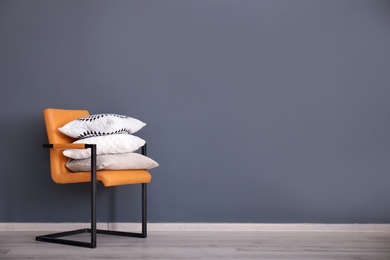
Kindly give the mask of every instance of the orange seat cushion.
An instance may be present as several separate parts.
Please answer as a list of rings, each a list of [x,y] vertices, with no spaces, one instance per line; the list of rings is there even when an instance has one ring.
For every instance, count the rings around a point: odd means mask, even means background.
[[[130,184],[149,183],[151,180],[151,175],[148,171],[144,170],[102,170],[97,172],[97,180],[102,182],[106,187],[112,186],[116,186]],[[91,172],[73,172],[71,173],[64,173],[59,176],[54,180],[56,183],[63,184],[90,182],[91,178]]]

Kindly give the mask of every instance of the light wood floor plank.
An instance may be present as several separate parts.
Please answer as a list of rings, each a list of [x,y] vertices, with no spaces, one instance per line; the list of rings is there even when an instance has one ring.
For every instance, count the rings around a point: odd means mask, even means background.
[[[74,260],[95,259],[216,259],[232,259],[237,260],[246,259],[289,260],[343,260],[347,259],[354,260],[364,259],[369,260],[390,260],[390,233],[386,232],[150,232],[147,239],[98,235],[98,249],[89,249],[34,241],[35,236],[43,234],[42,232],[0,232],[0,259],[70,259]],[[78,236],[81,240],[86,239],[85,235]]]

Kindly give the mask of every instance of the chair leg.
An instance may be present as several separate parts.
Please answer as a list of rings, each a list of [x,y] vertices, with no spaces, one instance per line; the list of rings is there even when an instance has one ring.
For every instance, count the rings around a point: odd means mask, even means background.
[[[49,242],[53,243],[69,245],[76,246],[91,248],[96,248],[96,236],[97,232],[96,215],[96,175],[92,174],[91,187],[91,229],[84,228],[86,229],[81,229],[70,231],[62,232],[51,234],[39,236],[35,237],[37,241]],[[65,239],[61,239],[61,237],[64,237],[78,234],[82,234],[85,233],[90,233],[91,237],[90,238],[91,242],[85,242],[73,240]],[[93,172],[93,168],[92,170],[91,172]]]
[[[148,184],[144,183],[142,185],[142,237],[145,238],[147,237],[147,185]],[[141,150],[142,155],[147,156],[147,143],[145,143]]]
[[[145,238],[147,237],[147,184],[143,183],[142,186],[142,237]]]
[[[96,248],[97,225],[96,220],[96,192],[97,194],[96,187],[96,145],[92,145],[91,148],[91,232],[90,230],[91,236],[91,243],[90,243],[92,248]]]

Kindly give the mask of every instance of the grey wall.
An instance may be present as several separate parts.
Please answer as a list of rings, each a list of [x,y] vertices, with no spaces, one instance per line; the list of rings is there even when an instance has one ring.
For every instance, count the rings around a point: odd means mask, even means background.
[[[154,222],[352,223],[390,223],[390,136],[390,2],[385,0],[246,0],[82,1],[29,1],[1,0],[0,5],[0,129],[1,143],[0,222],[31,222],[88,221],[87,184],[58,185],[51,182],[48,161],[48,151],[40,147],[46,140],[42,111],[46,107],[88,109],[92,113],[119,113],[139,118],[148,124],[138,134],[149,142],[149,155],[160,163],[160,167],[151,171],[153,179],[149,187],[149,221]],[[106,188],[99,186],[99,221],[136,221],[138,214],[139,187]]]

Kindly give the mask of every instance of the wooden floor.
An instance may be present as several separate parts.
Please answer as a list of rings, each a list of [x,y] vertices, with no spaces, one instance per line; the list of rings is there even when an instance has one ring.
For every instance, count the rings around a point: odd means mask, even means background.
[[[34,241],[35,236],[43,234],[42,232],[0,232],[0,259],[44,259],[58,260],[69,259],[75,260],[96,259],[179,259],[232,259],[236,260],[247,259],[264,259],[268,260],[281,259],[339,260],[344,259],[363,260],[390,260],[390,233],[385,232],[259,232],[149,232],[147,239],[98,235],[98,247],[94,249],[82,248]]]

